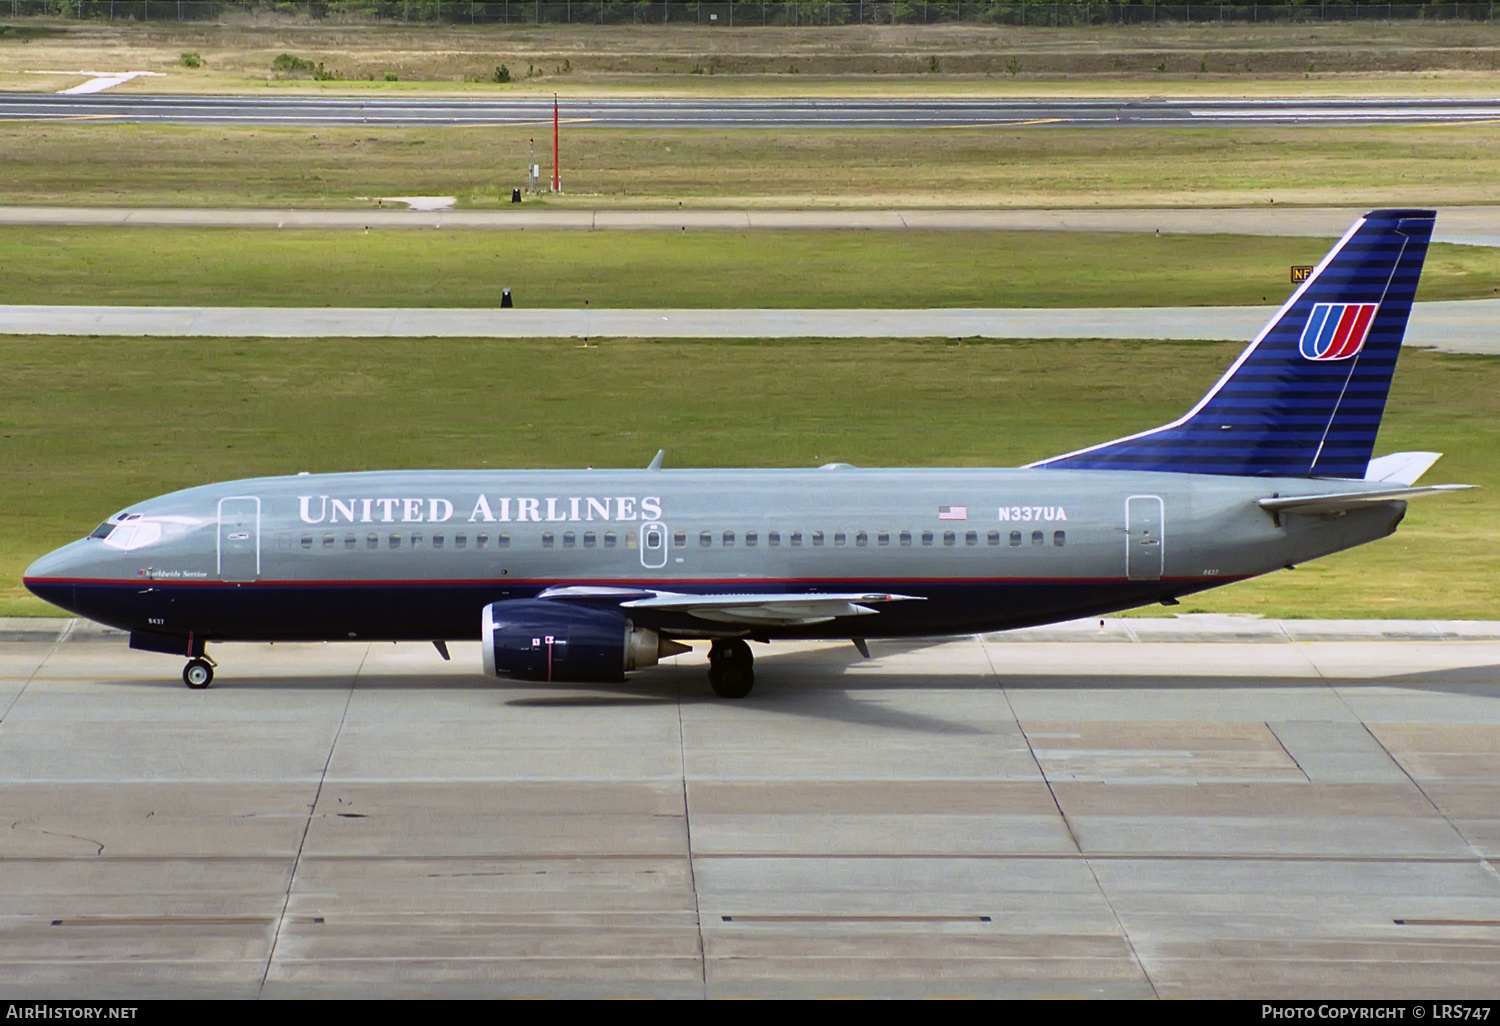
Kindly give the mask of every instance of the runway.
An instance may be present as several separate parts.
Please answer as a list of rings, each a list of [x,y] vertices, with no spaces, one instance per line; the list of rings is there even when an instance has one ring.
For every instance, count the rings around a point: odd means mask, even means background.
[[[423,645],[218,646],[219,681],[205,693],[182,688],[174,659],[128,651],[122,638],[62,622],[8,621],[0,632],[0,771],[7,823],[0,833],[0,993],[7,997],[326,996],[994,996],[1492,998],[1500,938],[1500,625],[1259,620],[1230,616],[1083,623],[927,645],[874,643],[867,662],[848,643],[757,646],[758,690],[740,703],[711,698],[698,653],[618,687],[537,687],[479,678],[475,645],[455,645],[451,664]]]
[[[570,124],[613,129],[963,129],[1284,126],[1326,127],[1360,125],[1493,123],[1500,118],[1500,98],[1209,99],[1205,98],[1099,99],[871,98],[611,98],[563,96],[560,115]],[[190,125],[369,126],[519,126],[551,124],[553,110],[550,96],[446,97],[305,95],[287,96],[191,96],[132,93],[52,94],[0,93],[0,119],[14,121],[72,120]]]
[[[226,308],[0,305],[0,335],[212,337],[233,338],[403,337],[422,338],[722,338],[991,338],[1024,339],[1095,338],[1250,341],[1276,311],[1277,307],[1248,307],[836,310],[790,309],[519,309],[313,308],[238,307]],[[1415,303],[1404,344],[1454,353],[1500,354],[1500,299]]]

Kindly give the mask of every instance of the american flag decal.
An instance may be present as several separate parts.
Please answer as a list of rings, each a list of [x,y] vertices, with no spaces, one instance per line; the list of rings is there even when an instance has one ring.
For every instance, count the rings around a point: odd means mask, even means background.
[[[938,507],[938,520],[963,521],[968,519],[968,511],[967,506],[952,506],[944,505]]]

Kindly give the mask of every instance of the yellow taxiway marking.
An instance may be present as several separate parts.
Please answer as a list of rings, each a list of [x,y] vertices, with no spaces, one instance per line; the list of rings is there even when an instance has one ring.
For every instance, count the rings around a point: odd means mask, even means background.
[[[128,116],[120,114],[88,114],[86,115],[45,115],[30,117],[16,117],[0,118],[0,122],[47,122],[89,120],[120,119]]]
[[[1480,119],[1423,123],[1419,127],[1460,127],[1474,125],[1489,125],[1500,124],[1500,118],[1495,118],[1491,119]]]
[[[437,127],[458,127],[462,128],[485,127],[501,128],[546,126],[555,123],[550,119],[535,121],[513,121],[489,123],[485,122],[473,122],[451,123]],[[591,123],[601,119],[595,118],[561,118],[557,123],[561,125],[582,124]]]
[[[1038,119],[970,123],[948,126],[925,126],[930,129],[961,128],[961,129],[995,127],[1005,127],[1030,126],[1063,123],[1071,120],[1064,118],[1042,118]]]

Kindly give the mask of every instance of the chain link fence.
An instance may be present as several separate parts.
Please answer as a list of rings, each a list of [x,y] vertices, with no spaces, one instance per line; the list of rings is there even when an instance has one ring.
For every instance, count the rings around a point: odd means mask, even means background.
[[[1380,4],[1351,2],[1270,4],[1250,3],[1212,5],[1135,3],[1131,4],[1048,2],[1022,3],[983,2],[949,3],[908,0],[897,2],[801,2],[794,0],[735,0],[731,2],[656,2],[652,0],[607,0],[592,3],[550,0],[503,0],[499,3],[449,0],[290,2],[209,2],[205,0],[0,0],[0,16],[39,17],[125,21],[200,21],[291,18],[317,22],[491,24],[689,24],[719,26],[911,25],[960,23],[1051,26],[1193,22],[1303,22],[1369,20],[1492,21],[1495,3]]]

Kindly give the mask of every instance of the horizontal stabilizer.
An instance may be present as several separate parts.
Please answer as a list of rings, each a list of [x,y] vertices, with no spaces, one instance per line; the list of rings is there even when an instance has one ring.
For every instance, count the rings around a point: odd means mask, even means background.
[[[1404,488],[1396,488],[1330,493],[1302,496],[1274,497],[1259,500],[1258,505],[1269,512],[1314,515],[1325,515],[1344,512],[1364,506],[1471,489],[1475,486],[1457,484]]]
[[[1373,459],[1369,463],[1365,476],[1366,481],[1378,482],[1409,486],[1413,484],[1441,457],[1441,453],[1417,451],[1391,454]]]
[[[816,594],[737,594],[695,595],[660,593],[653,597],[623,602],[620,608],[666,612],[682,612],[712,622],[786,626],[816,624],[841,617],[873,615],[878,612],[872,605],[898,601],[921,601],[921,597],[882,593]]]

